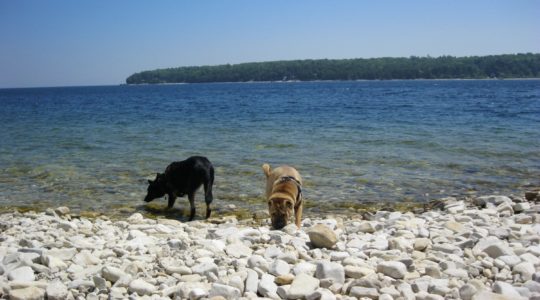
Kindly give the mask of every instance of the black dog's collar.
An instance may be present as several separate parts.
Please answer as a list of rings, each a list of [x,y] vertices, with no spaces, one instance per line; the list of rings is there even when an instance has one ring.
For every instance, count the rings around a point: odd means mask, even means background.
[[[301,184],[297,179],[292,176],[283,176],[282,178],[281,176],[278,182],[279,183],[281,183],[289,181],[293,181],[297,186],[298,192],[296,200],[297,204],[299,204],[302,199],[302,191]]]

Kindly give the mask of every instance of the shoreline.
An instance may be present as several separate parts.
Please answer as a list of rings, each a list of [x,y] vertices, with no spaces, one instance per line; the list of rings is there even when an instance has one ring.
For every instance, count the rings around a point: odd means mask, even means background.
[[[337,215],[303,219],[302,228],[290,224],[282,230],[270,230],[267,218],[238,220],[234,215],[186,222],[168,219],[147,219],[137,212],[122,220],[112,220],[106,216],[91,218],[71,214],[69,208],[61,207],[44,212],[0,213],[0,299],[67,299],[251,299],[261,297],[268,299],[480,299],[528,299],[540,297],[540,203],[540,192],[529,192],[523,197],[510,197],[498,195],[480,196],[468,201],[448,197],[422,212],[379,211],[351,216]]]

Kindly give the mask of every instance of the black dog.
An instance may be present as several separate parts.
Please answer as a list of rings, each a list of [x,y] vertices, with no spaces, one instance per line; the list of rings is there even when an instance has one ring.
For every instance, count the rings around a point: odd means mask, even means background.
[[[214,169],[211,163],[206,157],[198,156],[193,156],[183,161],[173,162],[168,166],[163,174],[158,173],[155,180],[148,180],[149,185],[147,190],[147,194],[144,201],[149,202],[154,199],[162,197],[166,194],[168,195],[168,208],[172,208],[175,202],[177,196],[181,197],[187,194],[190,204],[190,216],[189,221],[193,220],[195,213],[194,199],[196,190],[202,185],[204,185],[206,208],[206,218],[209,218],[211,213],[210,205],[213,200],[212,189],[214,178]]]

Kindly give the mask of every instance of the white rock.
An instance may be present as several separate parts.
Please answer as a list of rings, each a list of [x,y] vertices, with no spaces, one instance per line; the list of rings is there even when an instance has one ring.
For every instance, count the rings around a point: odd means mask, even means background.
[[[10,271],[7,276],[10,281],[23,281],[28,282],[35,281],[35,277],[34,272],[31,267],[27,266],[23,266]]]
[[[51,269],[56,270],[63,270],[67,269],[68,265],[62,260],[56,257],[48,255],[43,255],[41,258],[42,263]]]
[[[51,282],[47,285],[46,290],[47,299],[50,300],[63,300],[67,298],[68,294],[68,290],[66,286],[60,281],[56,280]]]
[[[134,224],[142,223],[144,221],[144,217],[139,213],[134,213],[129,217],[127,218],[127,222]]]
[[[217,283],[213,283],[211,288],[208,294],[210,298],[218,296],[224,297],[226,299],[236,299],[240,298],[241,294],[241,293],[237,288],[230,286],[222,284]]]
[[[118,268],[113,267],[109,266],[105,266],[101,269],[102,277],[111,282],[114,283],[120,279],[120,278],[128,276],[125,272]]]
[[[198,274],[204,276],[209,277],[213,276],[211,274],[215,275],[216,277],[218,274],[218,267],[215,263],[211,262],[203,262],[192,267],[191,269],[194,274]]]
[[[282,260],[278,259],[277,259],[270,265],[269,269],[269,273],[275,276],[279,276],[287,274],[290,272],[290,267],[288,263]]]
[[[327,289],[320,288],[318,289],[312,293],[306,296],[306,300],[335,300],[337,299],[335,295],[329,290]]]
[[[304,273],[295,277],[288,291],[287,296],[288,299],[299,299],[303,298],[312,293],[319,287],[319,280],[308,275]]]
[[[150,295],[157,291],[157,288],[153,285],[141,279],[136,279],[132,281],[131,281],[129,285],[128,290],[130,292],[137,293],[137,294],[142,296],[146,295]]]
[[[520,298],[521,296],[511,284],[504,282],[500,281],[496,281],[493,285],[493,291],[496,293],[501,294],[508,297],[515,298]]]
[[[71,260],[78,252],[76,248],[55,248],[48,250],[44,251],[43,255],[47,255],[55,257],[65,261]]]
[[[252,253],[253,252],[251,248],[240,242],[239,242],[228,245],[225,249],[225,252],[231,257],[238,258],[245,257],[249,257]]]
[[[101,263],[101,260],[95,256],[90,252],[87,250],[82,250],[82,251],[75,255],[73,259],[73,262],[79,265],[83,266],[96,265]]]
[[[344,284],[345,280],[345,272],[343,266],[340,264],[327,261],[319,261],[316,265],[315,277],[322,280],[330,280],[334,283]]]
[[[45,299],[45,291],[42,289],[34,286],[30,286],[25,288],[19,289],[13,289],[9,291],[9,299],[14,300],[41,300]]]
[[[197,300],[208,296],[209,294],[207,291],[201,288],[195,288],[190,291],[188,296],[190,300]]]
[[[313,264],[309,262],[300,262],[293,267],[293,272],[295,275],[299,275],[300,274],[305,273],[309,275],[314,275],[316,269],[316,265]]]
[[[260,281],[259,280],[258,289],[258,293],[265,297],[272,298],[278,298],[277,291],[278,286],[274,283],[274,276],[273,276],[269,274],[263,274]]]
[[[403,279],[407,273],[407,269],[405,265],[401,262],[395,261],[383,261],[385,262],[380,262],[377,266],[377,272],[382,273],[387,276],[391,277],[395,279]]]
[[[262,256],[258,255],[253,255],[248,259],[247,264],[247,266],[250,268],[258,268],[264,272],[268,272],[269,268],[268,262]]]
[[[251,269],[247,269],[247,276],[245,282],[245,292],[250,292],[255,293],[257,292],[258,286],[259,281],[257,272]]]
[[[326,248],[331,249],[337,242],[337,237],[334,231],[325,225],[321,224],[316,224],[309,229],[308,234],[311,243],[313,247],[318,248]]]
[[[534,266],[532,263],[528,262],[523,262],[514,266],[512,270],[512,273],[517,274],[515,273],[520,274],[521,277],[523,281],[531,280],[533,275],[536,271]]]

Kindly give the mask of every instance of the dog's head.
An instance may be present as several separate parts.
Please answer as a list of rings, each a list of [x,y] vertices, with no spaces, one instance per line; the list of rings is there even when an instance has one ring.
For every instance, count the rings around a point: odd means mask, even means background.
[[[269,211],[271,218],[272,227],[275,229],[280,229],[286,226],[291,217],[293,213],[294,207],[294,200],[289,198],[283,197],[274,197],[269,199],[268,203],[269,207]]]
[[[164,175],[159,173],[157,173],[155,180],[148,180],[149,185],[147,189],[147,194],[145,198],[144,199],[145,202],[149,202],[157,198],[163,197],[166,193],[166,183],[164,179]]]

